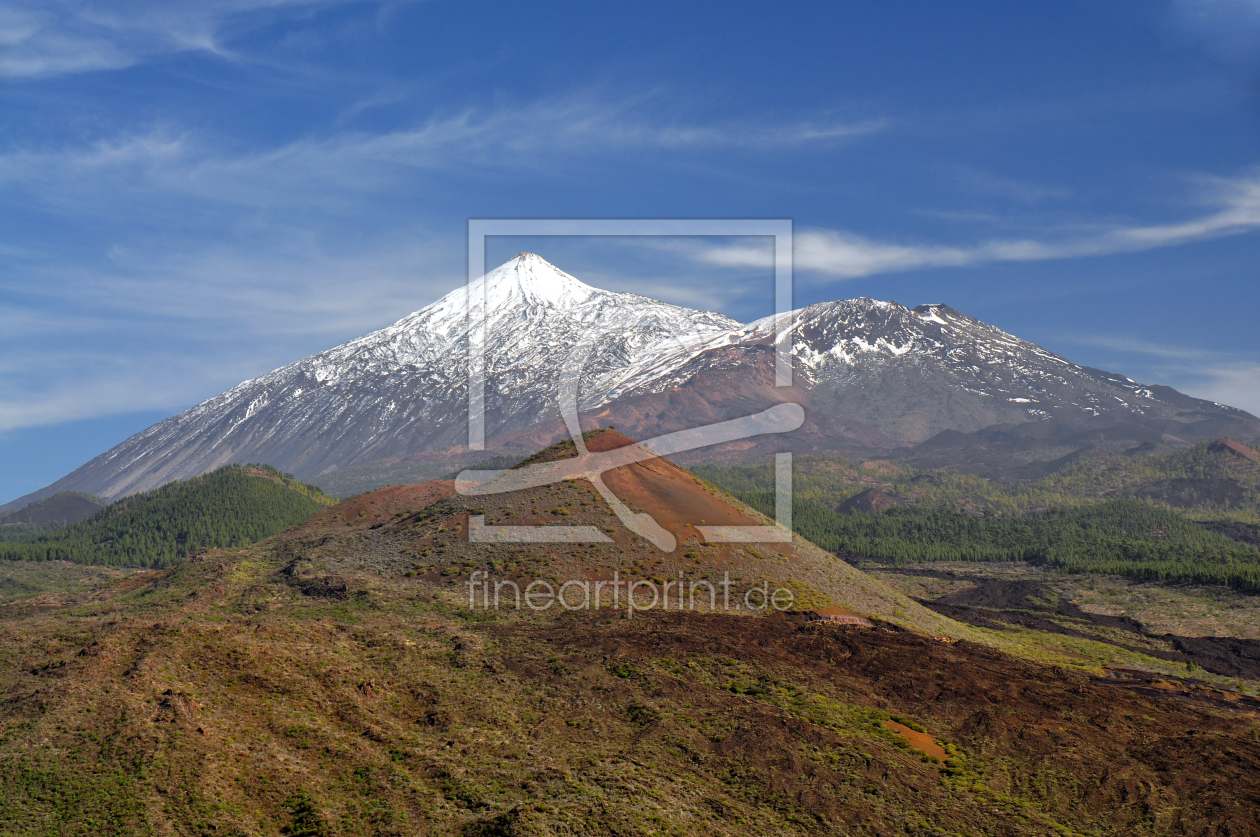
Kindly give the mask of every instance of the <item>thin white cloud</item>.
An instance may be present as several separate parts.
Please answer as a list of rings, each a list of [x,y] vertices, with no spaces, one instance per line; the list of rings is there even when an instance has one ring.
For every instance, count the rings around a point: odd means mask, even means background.
[[[10,292],[0,315],[0,335],[0,347],[8,340],[59,333],[76,336],[95,331],[118,334],[139,327],[174,338],[214,340],[216,334],[236,340],[256,335],[269,339],[280,337],[354,336],[387,324],[419,308],[463,282],[461,250],[451,242],[440,243],[422,229],[410,229],[364,238],[356,247],[323,245],[315,236],[295,233],[246,246],[217,243],[180,247],[149,245],[114,249],[108,263],[28,266],[19,277],[0,278],[0,292]]]
[[[1240,408],[1256,416],[1260,416],[1260,363],[1247,363],[1243,362],[1200,371],[1202,382],[1188,384],[1185,391],[1193,395]]]
[[[0,78],[44,77],[123,68],[172,53],[199,51],[231,58],[231,53],[221,44],[221,33],[230,23],[239,26],[252,15],[260,26],[270,19],[267,14],[289,7],[332,5],[349,0],[170,0],[166,2],[138,2],[134,0],[111,0],[105,3],[88,0],[10,0],[0,6]]]
[[[247,372],[249,365],[240,358],[216,358],[212,366],[203,359],[184,358],[177,362],[168,357],[139,368],[132,358],[92,357],[92,370],[82,370],[84,353],[78,353],[60,358],[30,357],[47,371],[52,360],[77,365],[81,373],[62,375],[49,385],[42,387],[15,386],[10,376],[4,391],[0,391],[0,432],[144,410],[174,410],[196,403],[220,389],[207,390],[207,384],[220,380],[232,382],[222,385],[223,389],[255,372]]]
[[[1207,52],[1228,63],[1253,64],[1260,58],[1260,4],[1253,0],[1172,0],[1167,21],[1172,31],[1182,39],[1203,47]]]
[[[1253,356],[1189,346],[1156,342],[1131,335],[1071,334],[1059,337],[1065,342],[1114,352],[1116,362],[1103,364],[1123,366],[1129,374],[1147,382],[1157,382],[1169,385],[1187,394],[1244,410],[1260,417],[1260,363]]]
[[[165,211],[162,200],[195,198],[265,209],[290,208],[346,213],[349,196],[378,198],[414,186],[400,182],[400,173],[462,170],[482,176],[488,171],[535,171],[572,168],[578,155],[593,160],[636,150],[702,151],[721,148],[759,150],[833,144],[883,131],[888,124],[881,120],[771,123],[760,119],[709,126],[672,121],[653,116],[649,100],[608,104],[590,95],[580,94],[525,104],[435,117],[413,128],[380,133],[342,132],[323,138],[305,138],[276,148],[227,155],[211,137],[165,125],[62,148],[19,148],[0,155],[0,185],[17,186],[49,205],[77,213],[91,212],[93,207],[115,215],[118,202],[134,196],[140,205]]]
[[[329,250],[308,236],[296,235],[286,240],[269,242],[266,250],[210,245],[191,253],[173,250],[150,250],[121,256],[115,270],[82,277],[75,284],[57,283],[98,309],[135,316],[180,319],[209,334],[230,323],[243,332],[273,335],[356,335],[383,326],[425,305],[464,281],[462,273],[442,271],[440,264],[459,265],[458,246],[438,245],[429,234],[416,230],[369,239],[353,250]]]
[[[109,414],[134,403],[147,408],[177,408],[308,353],[389,324],[462,282],[461,229],[438,229],[411,214],[434,175],[461,171],[472,177],[571,173],[582,159],[599,160],[641,148],[695,152],[711,148],[827,146],[882,129],[878,122],[735,122],[717,128],[660,117],[654,99],[606,104],[589,94],[431,118],[413,129],[380,133],[344,132],[259,151],[227,153],[215,137],[169,125],[60,148],[19,148],[0,154],[0,191],[13,205],[56,216],[64,228],[97,230],[89,243],[66,250],[57,242],[27,242],[3,252],[15,268],[0,276],[0,355],[23,358],[32,375],[9,378],[0,397],[0,429]],[[130,345],[157,370],[150,378],[113,365],[66,367],[47,349],[69,343],[90,359],[100,346]],[[131,337],[142,334],[148,346],[198,346],[221,363],[205,366],[199,353],[166,348],[156,357]],[[111,382],[97,395],[96,382]]]
[[[1186,221],[1170,224],[1120,227],[1075,238],[1043,241],[1028,239],[996,240],[968,246],[947,246],[880,242],[848,231],[804,230],[794,236],[794,268],[842,279],[917,269],[955,267],[995,262],[1033,261],[1128,253],[1245,233],[1260,229],[1260,174],[1253,173],[1236,179],[1215,178],[1205,181],[1212,211]],[[695,249],[692,256],[701,261],[726,266],[767,267],[771,258],[768,249],[735,244]]]
[[[1184,362],[1219,362],[1230,357],[1207,349],[1160,343],[1129,335],[1078,334],[1061,337],[1069,342],[1121,352],[1143,355]]]
[[[1051,200],[1060,200],[1072,197],[1073,193],[1070,189],[1060,186],[1042,184],[998,175],[979,169],[964,166],[957,169],[955,178],[962,186],[976,193],[1006,198],[1022,203],[1033,204]]]
[[[438,243],[421,229],[367,238],[354,247],[334,247],[298,233],[246,247],[215,243],[186,247],[152,245],[118,249],[109,263],[30,265],[0,281],[0,431],[143,409],[177,410],[306,355],[388,325],[463,282],[461,247]]]
[[[150,217],[167,227],[203,213],[234,212],[237,206],[255,213],[284,212],[284,225],[309,225],[311,219],[352,219],[363,224],[373,216],[396,215],[396,201],[410,203],[433,174],[462,173],[479,179],[494,175],[574,177],[586,160],[592,167],[635,150],[667,150],[685,154],[724,148],[758,150],[838,143],[884,129],[878,120],[827,123],[802,122],[766,127],[756,120],[713,128],[659,120],[638,104],[609,106],[586,94],[527,104],[433,118],[415,128],[381,133],[343,132],[324,138],[306,138],[272,149],[227,154],[214,137],[166,126],[61,148],[19,148],[0,154],[0,188],[17,189],[43,207],[68,217]]]
[[[72,33],[59,26],[56,15],[45,9],[0,6],[0,77],[46,76],[95,70],[116,69],[130,65],[133,60],[129,54],[107,38],[85,33]]]

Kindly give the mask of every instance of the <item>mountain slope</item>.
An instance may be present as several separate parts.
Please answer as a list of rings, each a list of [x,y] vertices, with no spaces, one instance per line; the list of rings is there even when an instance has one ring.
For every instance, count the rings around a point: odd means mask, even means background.
[[[163,567],[175,564],[202,549],[249,544],[269,536],[312,515],[333,502],[314,487],[302,485],[267,466],[228,466],[184,482],[174,482],[153,491],[133,495],[107,506],[81,522],[26,541],[0,544],[0,560],[61,561],[118,566]]]
[[[89,517],[105,505],[101,498],[77,492],[65,492],[53,496],[37,503],[33,503],[18,511],[0,515],[0,525],[14,525],[19,524],[43,526],[54,526],[70,524]]]
[[[459,588],[476,568],[495,567],[495,579],[545,578],[557,583],[569,578],[609,581],[613,574],[650,580],[658,587],[667,579],[706,579],[715,585],[727,573],[734,608],[752,585],[765,581],[788,584],[799,608],[841,606],[861,616],[875,618],[933,635],[967,636],[965,628],[942,618],[797,536],[790,544],[718,544],[704,542],[697,525],[752,526],[770,524],[767,518],[665,459],[658,458],[607,471],[603,479],[613,493],[636,512],[648,514],[676,539],[676,548],[666,553],[626,528],[588,482],[576,480],[524,491],[468,497],[451,494],[450,483],[428,483],[427,498],[438,497],[420,514],[412,513],[416,486],[393,487],[348,500],[309,519],[288,540],[304,544],[298,576],[322,565],[331,574],[366,563],[373,571],[389,574],[410,573]],[[482,515],[489,526],[590,526],[607,535],[605,543],[470,543],[469,515]],[[586,445],[593,452],[613,450],[633,443],[630,439],[612,430],[589,432]],[[573,455],[572,445],[559,444],[529,461],[536,462]],[[365,548],[358,527],[363,521],[373,524],[372,547]]]
[[[1248,698],[1226,694],[1217,710],[1191,706],[1086,676],[1089,644],[1077,643],[1052,656],[1056,667],[1016,659],[982,645],[898,630],[805,622],[803,615],[677,609],[544,611],[469,606],[469,583],[479,571],[504,579],[593,579],[612,566],[669,578],[677,565],[692,573],[741,570],[817,591],[834,559],[795,541],[740,555],[694,543],[668,555],[616,526],[611,512],[584,483],[571,482],[485,498],[454,497],[448,484],[397,486],[348,500],[259,545],[202,554],[172,570],[135,575],[65,609],[47,609],[39,598],[0,605],[6,664],[0,670],[0,798],[7,834],[534,835],[671,833],[819,835],[1253,833],[1260,824],[1260,750]],[[702,511],[713,522],[757,521],[757,515],[659,460],[608,477],[624,500],[650,511],[686,542],[688,514]],[[479,511],[493,521],[607,522],[614,545],[556,544],[515,549],[467,542],[469,515]],[[849,568],[835,593],[892,619],[918,620],[878,583]],[[932,613],[930,625],[978,639],[1009,642],[1021,632],[973,629]],[[589,440],[593,448],[627,441],[607,432]]]
[[[1260,436],[1260,422],[1243,411],[1183,395],[1167,387],[1147,386],[1130,379],[1080,365],[943,305],[906,306],[866,298],[816,304],[795,312],[782,339],[792,347],[796,385],[789,391],[773,389],[773,318],[749,324],[730,345],[714,346],[664,377],[633,388],[607,411],[607,419],[635,435],[651,431],[653,414],[685,421],[685,412],[657,409],[666,395],[691,402],[685,410],[725,415],[776,400],[793,400],[807,406],[807,425],[795,434],[795,450],[881,451],[922,443],[943,432],[967,434],[995,426],[1019,436],[1039,438],[1118,426],[1133,428],[1129,433],[1177,447],[1227,433],[1248,438]],[[645,404],[636,409],[635,396]]]
[[[1065,425],[1132,422],[1170,432],[1194,421],[1245,419],[1248,413],[1186,397],[1167,388],[1146,386],[1126,377],[1084,367],[944,305],[921,305],[912,310],[896,304],[863,299],[815,305],[798,312],[789,331],[800,374],[808,380],[816,408],[836,407],[853,419],[879,424],[901,443],[917,443],[944,430],[974,431],[988,426],[1057,419]],[[758,329],[768,334],[769,323]]]
[[[112,498],[202,473],[230,462],[269,461],[307,480],[330,470],[422,449],[455,445],[467,439],[467,288],[459,288],[435,303],[385,329],[253,379],[134,436],[54,485],[53,491],[72,484],[94,486],[96,493]],[[487,433],[515,430],[559,414],[554,395],[564,359],[589,331],[595,336],[583,369],[583,401],[601,404],[628,375],[649,375],[662,358],[686,351],[685,342],[727,335],[740,324],[720,315],[689,310],[630,294],[617,294],[589,287],[532,254],[522,254],[484,277],[487,306]]]
[[[882,451],[923,442],[943,431],[969,433],[997,425],[1031,430],[1033,436],[1121,425],[1141,428],[1165,446],[1178,447],[1215,435],[1260,438],[1260,422],[1241,411],[1081,366],[942,305],[907,307],[866,298],[818,304],[794,312],[786,335],[796,366],[796,384],[788,390],[773,387],[773,328],[770,319],[743,326],[725,317],[590,287],[532,254],[522,254],[486,275],[475,291],[486,299],[486,430],[491,452],[527,452],[562,435],[556,391],[564,374],[575,373],[588,424],[615,424],[638,438],[746,414],[787,398],[807,407],[807,423],[787,443],[797,451]],[[407,475],[436,474],[476,457],[461,447],[467,435],[467,289],[461,288],[392,326],[246,382],[127,440],[51,486],[2,508],[15,507],[58,491],[81,490],[112,498],[198,474],[230,462],[267,461],[319,484],[373,484],[347,474],[399,473],[396,463],[412,463]]]
[[[29,538],[87,518],[101,509],[107,502],[98,497],[78,492],[61,492],[11,512],[0,514],[0,541],[9,541]]]

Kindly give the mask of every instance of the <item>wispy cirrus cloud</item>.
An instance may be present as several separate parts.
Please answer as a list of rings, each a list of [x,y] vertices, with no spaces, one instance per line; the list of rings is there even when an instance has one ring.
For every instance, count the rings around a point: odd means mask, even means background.
[[[329,249],[300,235],[264,252],[209,243],[192,252],[176,246],[114,253],[109,263],[56,267],[33,265],[19,275],[0,280],[0,431],[143,409],[181,409],[254,376],[389,324],[462,283],[458,247],[438,244],[420,230],[409,236],[379,236],[354,248]]]
[[[1062,186],[1039,183],[1012,177],[1001,176],[984,170],[965,166],[957,167],[954,176],[958,183],[967,189],[978,194],[1003,198],[1022,203],[1033,204],[1050,200],[1063,200],[1073,196],[1072,190]]]
[[[1211,210],[1186,220],[1167,224],[1116,226],[1096,233],[1061,239],[1005,239],[960,246],[897,243],[876,240],[850,232],[827,230],[804,230],[794,235],[794,268],[841,279],[927,268],[946,268],[997,262],[1015,262],[1073,258],[1135,252],[1246,233],[1260,229],[1260,172],[1233,179],[1217,178],[1204,179],[1205,199]],[[765,248],[734,244],[693,250],[694,258],[710,263],[729,266],[767,267],[770,256]]]
[[[442,222],[418,202],[439,178],[555,180],[640,150],[689,154],[747,149],[826,148],[884,130],[883,120],[765,119],[710,123],[672,116],[668,105],[653,95],[612,101],[587,93],[437,115],[409,127],[374,132],[342,130],[272,146],[241,149],[222,137],[167,124],[78,143],[16,147],[0,153],[0,191],[12,211],[52,216],[48,226],[91,233],[22,241],[7,251],[0,233],[7,268],[0,277],[0,353],[22,360],[30,375],[10,375],[0,397],[0,429],[105,414],[133,402],[151,408],[180,407],[296,358],[390,323],[463,282],[462,223]],[[52,354],[29,346],[68,345],[91,357],[95,343],[127,344],[133,333],[164,349],[147,360],[154,372],[146,377],[114,365],[60,366]],[[75,400],[99,379],[114,382],[101,396]],[[206,366],[205,355],[223,362]]]
[[[1168,7],[1167,24],[1182,39],[1201,46],[1209,53],[1228,63],[1254,65],[1260,58],[1260,4],[1252,0],[1172,0]]]
[[[1107,351],[1134,376],[1149,381],[1160,381],[1191,395],[1242,409],[1260,417],[1260,361],[1251,355],[1153,341],[1132,335],[1088,334],[1066,334],[1059,337],[1063,342]]]
[[[207,391],[206,384],[212,381],[238,381],[256,372],[246,358],[207,357],[205,352],[180,358],[166,357],[164,362],[140,364],[131,356],[95,354],[87,364],[83,352],[68,351],[51,357],[44,353],[22,353],[11,356],[12,365],[24,364],[23,370],[5,369],[0,390],[0,432],[143,410],[168,410],[190,406],[219,390]],[[27,381],[18,371],[32,372],[32,361],[45,374],[59,367],[79,374],[60,376],[52,382]]]
[[[488,172],[551,173],[559,175],[588,159],[592,164],[635,151],[669,151],[684,154],[713,150],[752,151],[831,146],[878,133],[889,127],[886,119],[779,120],[753,119],[706,125],[660,115],[652,96],[610,103],[595,94],[578,94],[534,102],[435,116],[412,127],[373,133],[346,130],[322,137],[308,137],[270,148],[229,151],[221,138],[167,124],[101,138],[85,144],[15,148],[0,155],[0,187],[19,188],[45,205],[88,216],[95,210],[116,214],[120,202],[131,200],[138,210],[161,208],[170,200],[233,204],[260,210],[283,208],[345,217],[379,205],[391,195],[413,194],[417,184],[406,177],[466,172],[483,178]]]
[[[386,168],[430,170],[464,166],[485,169],[536,168],[575,153],[597,157],[634,150],[787,149],[804,146],[826,146],[886,131],[890,122],[883,118],[811,120],[746,119],[708,125],[660,115],[652,96],[609,102],[596,94],[576,94],[539,101],[435,116],[412,127],[374,133],[346,130],[322,137],[309,137],[271,148],[229,152],[213,136],[168,125],[117,134],[85,144],[15,149],[0,156],[0,183],[18,183],[49,191],[56,184],[125,180],[132,189],[172,191],[264,204],[291,192],[278,188],[303,182],[373,191],[388,182]],[[380,177],[363,178],[374,170]]]
[[[55,13],[36,7],[7,6],[0,6],[0,77],[35,77],[98,70],[116,69],[128,66],[134,61],[132,54],[111,39],[82,31],[69,31],[60,25]]]
[[[160,4],[134,1],[93,2],[89,0],[60,0],[36,2],[29,0],[8,0],[0,6],[0,78],[39,78],[129,67],[160,56],[183,52],[204,52],[231,58],[231,51],[223,44],[222,33],[228,26],[243,27],[264,25],[285,9],[336,5],[347,0],[171,0]]]

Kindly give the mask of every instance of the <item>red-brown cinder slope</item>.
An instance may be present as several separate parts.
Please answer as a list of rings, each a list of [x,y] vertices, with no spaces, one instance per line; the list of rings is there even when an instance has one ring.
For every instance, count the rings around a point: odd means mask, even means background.
[[[1215,441],[1209,445],[1209,449],[1215,451],[1228,451],[1250,460],[1260,462],[1260,454],[1250,447],[1232,439],[1228,438],[1222,438]]]
[[[293,534],[294,541],[309,557],[327,562],[329,572],[352,573],[358,569],[412,578],[454,589],[467,585],[474,571],[519,582],[537,578],[552,581],[611,578],[616,571],[625,580],[729,579],[738,595],[765,582],[769,589],[791,588],[797,609],[844,608],[859,616],[895,622],[928,635],[966,637],[975,631],[933,612],[798,536],[787,542],[717,544],[704,542],[699,526],[774,526],[772,521],[667,460],[656,458],[605,472],[604,483],[631,511],[647,514],[676,537],[676,548],[667,552],[626,528],[588,480],[578,479],[519,491],[466,496],[451,493],[450,482],[396,487],[366,494],[327,510]],[[489,527],[591,526],[608,538],[602,543],[469,542],[469,517],[478,515]],[[626,436],[610,430],[587,434],[587,449],[598,453],[634,443]],[[529,463],[574,457],[576,453],[571,441],[553,446],[530,459]]]
[[[349,498],[316,514],[296,527],[294,531],[301,532],[341,522],[347,526],[370,527],[401,513],[410,513],[429,506],[454,494],[453,480],[434,480],[416,484],[391,486]]]

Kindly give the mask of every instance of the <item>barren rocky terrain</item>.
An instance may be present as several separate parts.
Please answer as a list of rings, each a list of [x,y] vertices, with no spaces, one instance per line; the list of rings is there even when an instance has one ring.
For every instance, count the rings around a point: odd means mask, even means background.
[[[635,465],[607,480],[632,507],[654,513],[680,538],[679,550],[666,554],[621,530],[601,497],[580,482],[485,498],[458,497],[447,482],[395,487],[347,501],[262,544],[201,554],[180,567],[107,582],[51,606],[46,598],[13,598],[0,609],[0,804],[3,834],[746,834],[1247,834],[1260,829],[1260,728],[1248,697],[1217,683],[1193,701],[1173,674],[1137,676],[1104,665],[1110,644],[1019,627],[982,628],[954,621],[806,543],[713,547],[685,534],[694,522],[758,522],[755,513],[666,462]],[[758,576],[793,585],[799,605],[786,613],[751,610],[545,610],[468,607],[469,579],[476,570],[502,578],[603,578],[612,567],[657,584],[678,574],[738,576],[741,590]],[[499,546],[467,543],[468,514],[484,513],[489,521],[588,523],[611,529],[612,543]],[[873,629],[809,622],[806,612],[829,604],[873,618]],[[1157,666],[1168,661],[1124,652]]]

